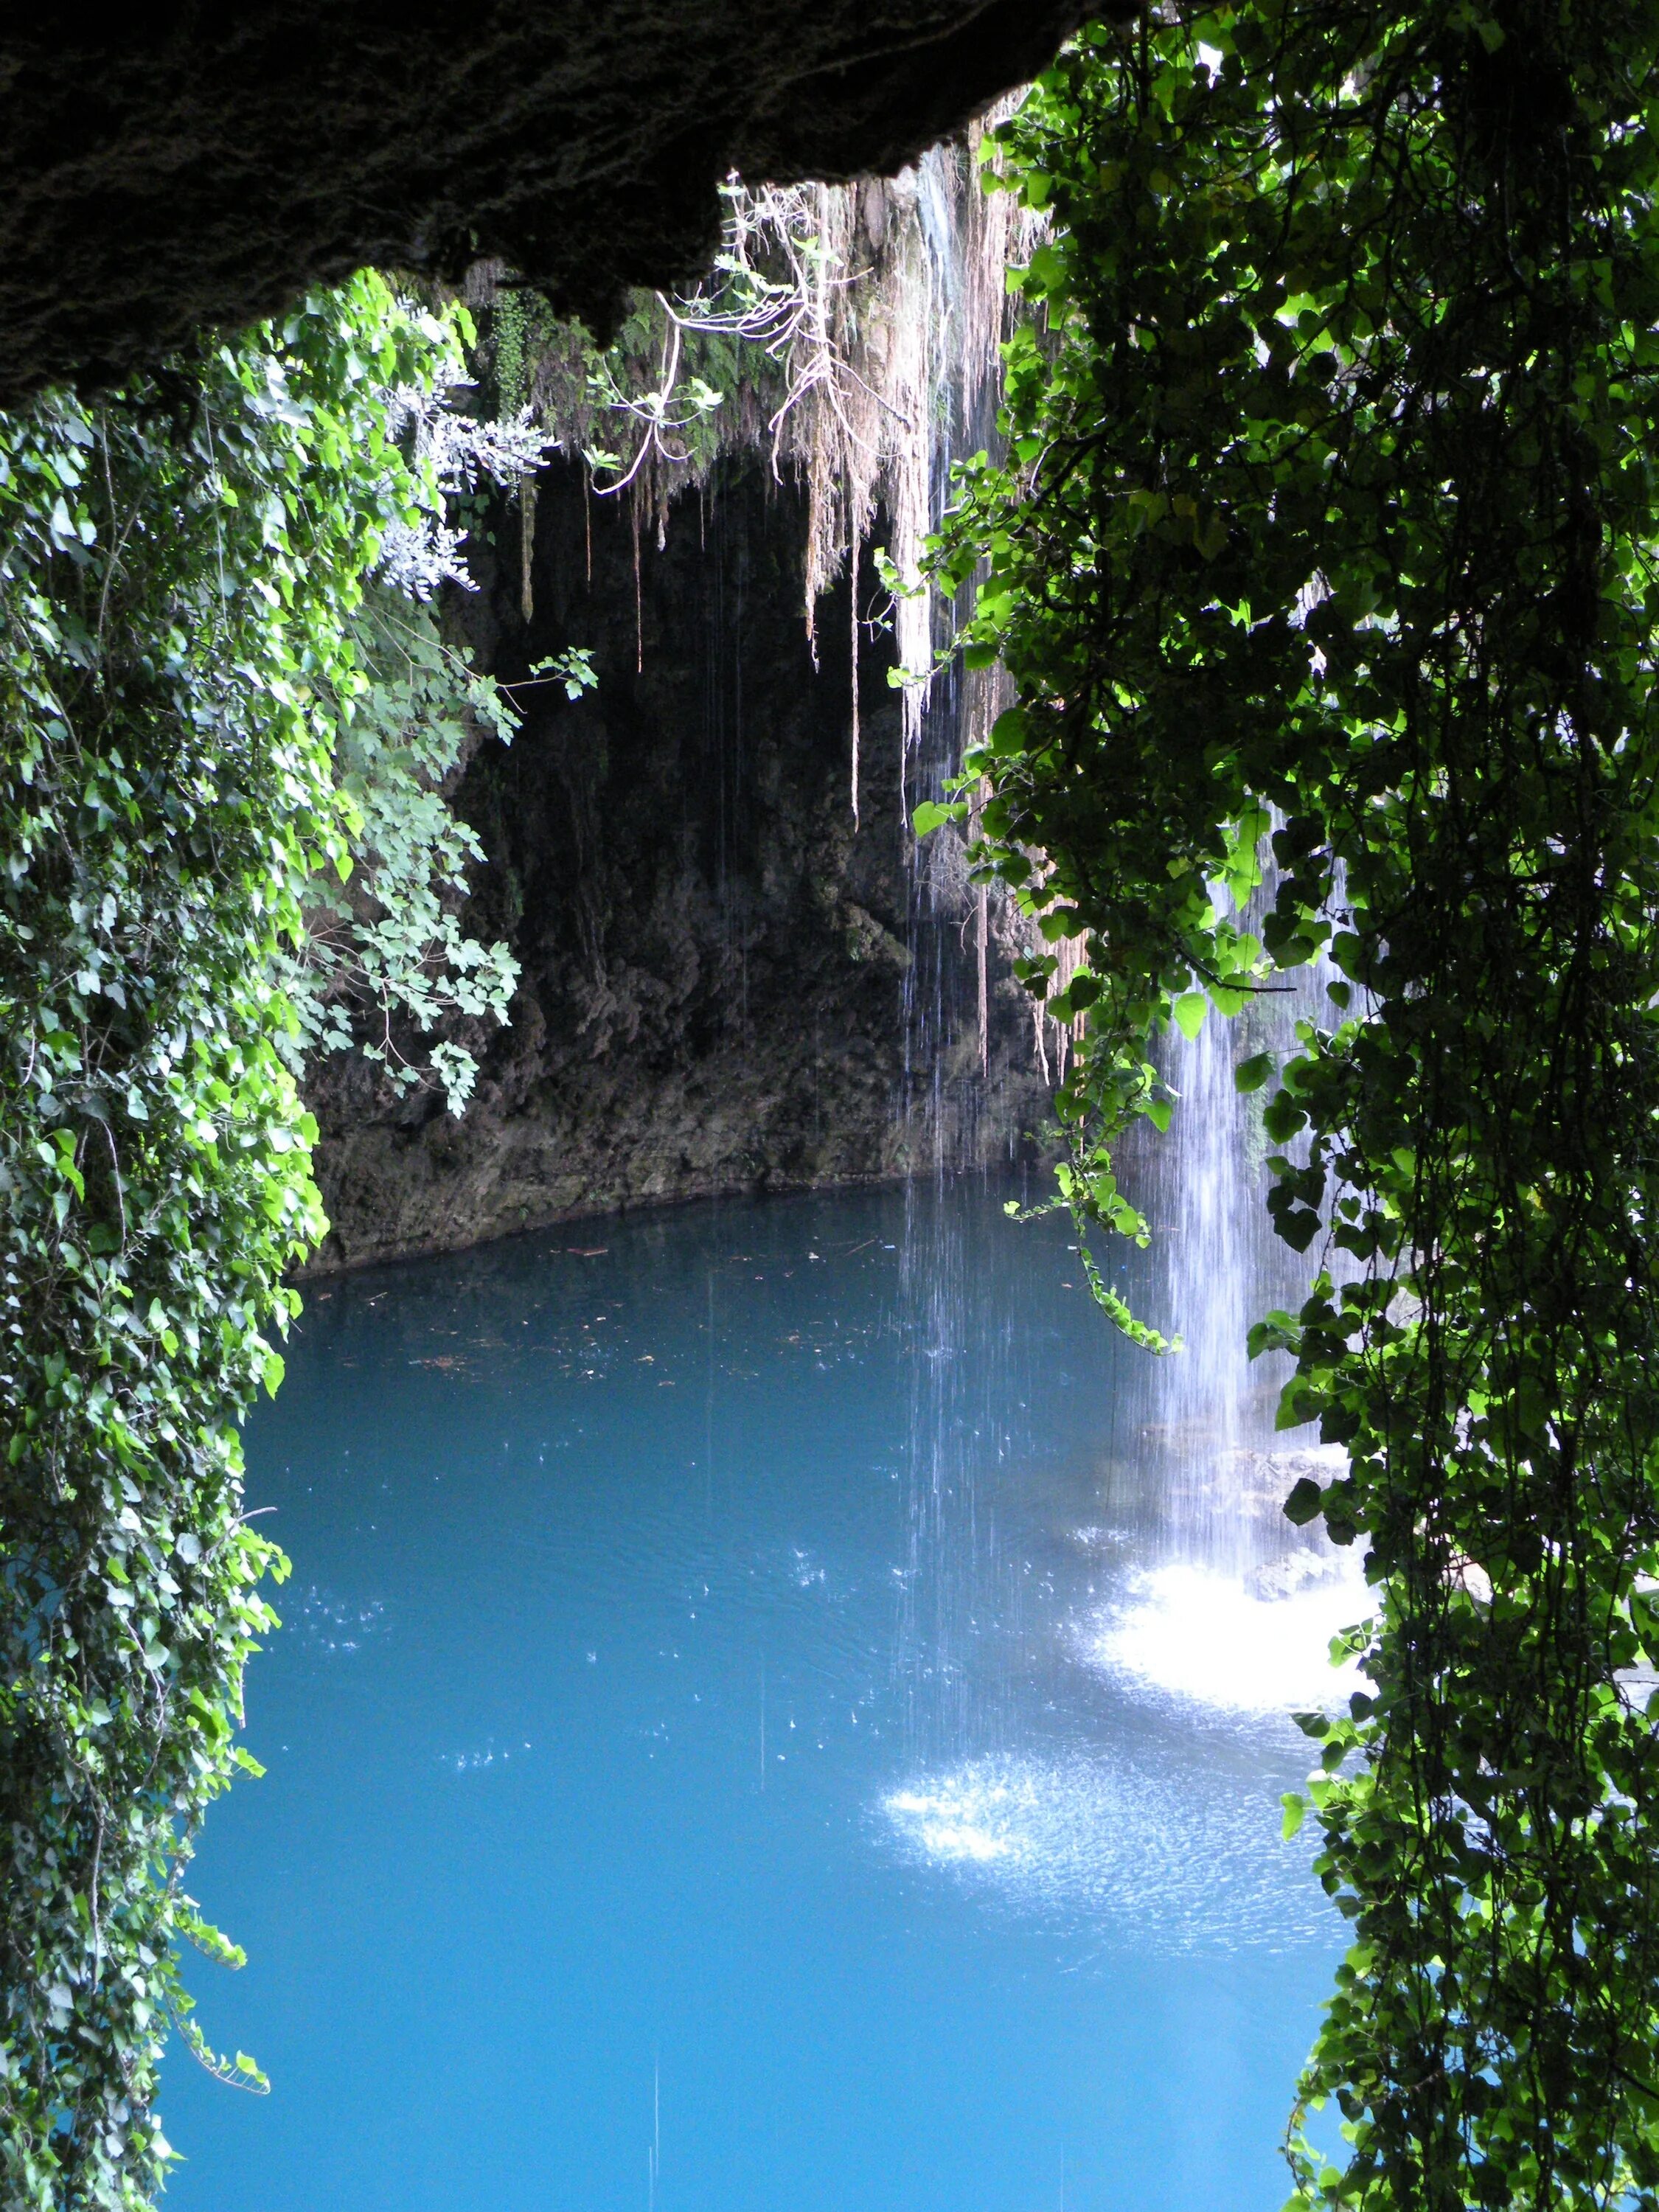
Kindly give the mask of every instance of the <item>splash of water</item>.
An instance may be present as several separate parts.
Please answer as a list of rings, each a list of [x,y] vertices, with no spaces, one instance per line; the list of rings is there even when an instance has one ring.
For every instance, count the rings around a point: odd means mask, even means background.
[[[1265,1715],[1322,1707],[1360,1686],[1362,1678],[1352,1660],[1333,1667],[1328,1647],[1366,1610],[1364,1586],[1352,1569],[1306,1547],[1283,1564],[1297,1571],[1297,1578],[1267,1583],[1176,1560],[1140,1576],[1130,1607],[1090,1638],[1086,1656],[1104,1671],[1215,1709]]]

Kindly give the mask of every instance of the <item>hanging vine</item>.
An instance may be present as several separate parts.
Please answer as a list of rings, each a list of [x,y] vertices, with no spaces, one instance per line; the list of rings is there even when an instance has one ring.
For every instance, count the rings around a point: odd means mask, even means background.
[[[975,441],[996,383],[999,344],[1009,321],[1006,270],[1041,232],[1043,220],[1008,197],[988,201],[974,181],[983,130],[1012,103],[1001,103],[956,143],[933,149],[897,179],[784,186],[726,182],[720,248],[709,276],[684,295],[640,294],[614,343],[605,349],[496,269],[480,274],[472,293],[486,308],[498,399],[504,412],[526,405],[586,464],[596,498],[625,496],[661,540],[673,501],[732,452],[763,453],[775,477],[798,479],[806,495],[801,608],[812,638],[819,601],[845,568],[852,573],[854,621],[891,618],[903,678],[905,741],[914,746],[935,657],[935,605],[917,580],[924,539],[937,514],[942,434],[951,422]],[[860,554],[880,512],[889,543],[866,568]],[[852,802],[857,814],[857,701]]]
[[[234,1963],[234,1948],[202,1922],[182,1883],[204,1810],[250,1759],[237,1743],[244,1662],[274,1620],[257,1586],[285,1563],[242,1516],[239,1421],[257,1388],[280,1381],[279,1338],[298,1302],[283,1278],[324,1230],[308,1164],[315,1127],[299,1103],[290,1066],[335,970],[301,957],[323,868],[345,875],[356,842],[377,885],[369,922],[456,860],[430,823],[390,796],[415,695],[386,692],[363,603],[375,570],[421,581],[453,559],[442,451],[409,422],[461,376],[463,321],[421,313],[366,275],[263,330],[96,404],[55,395],[0,422],[0,2193],[7,2207],[139,2208],[172,2158],[154,2108],[158,2057],[172,2024],[228,2078],[258,2085],[251,2059],[216,2060],[194,2027],[177,1948],[186,1939]],[[418,912],[375,974],[395,995],[422,957]],[[439,933],[465,974],[489,957]]]
[[[1291,1354],[1280,1425],[1312,1421],[1349,1455],[1340,1479],[1297,1484],[1286,1511],[1364,1549],[1373,1613],[1351,1636],[1371,1684],[1338,1717],[1310,1716],[1321,1878],[1353,1927],[1288,2142],[1297,2204],[1449,2212],[1451,2208],[1659,2206],[1659,1745],[1638,1674],[1659,1660],[1659,1320],[1652,1239],[1659,1206],[1659,156],[1653,99],[1659,16],[1607,0],[1262,0],[1084,35],[1000,135],[1001,185],[1056,221],[1023,279],[1033,310],[1007,348],[1009,465],[970,469],[936,556],[946,590],[989,564],[967,641],[970,663],[1005,663],[1019,696],[975,754],[981,872],[1019,890],[1052,939],[1087,933],[1088,962],[1057,992],[1052,953],[1027,963],[1029,985],[1085,1032],[1060,1103],[1072,1146],[1064,1186],[1084,1223],[1143,1228],[1113,1179],[1112,1146],[1135,1115],[1170,1112],[1151,1054],[1167,1024],[1228,1014],[1325,947],[1342,977],[1285,1065],[1241,1062],[1241,1089],[1270,1082],[1273,1222],[1317,1269],[1305,1304],[1259,1325],[1251,1348]],[[1258,943],[1241,919],[1270,830],[1279,885]],[[1316,2151],[1300,2118],[1334,2098],[1346,2148]]]

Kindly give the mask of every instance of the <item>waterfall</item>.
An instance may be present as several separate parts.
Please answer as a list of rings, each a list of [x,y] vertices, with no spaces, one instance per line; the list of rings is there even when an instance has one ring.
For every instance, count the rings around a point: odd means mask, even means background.
[[[1143,1365],[1139,1404],[1140,1450],[1159,1474],[1158,1548],[1170,1558],[1236,1577],[1250,1575],[1316,1540],[1292,1531],[1278,1510],[1310,1448],[1274,1431],[1282,1359],[1251,1364],[1246,1348],[1249,1325],[1268,1309],[1299,1306],[1314,1268],[1313,1257],[1292,1253],[1275,1237],[1266,1212],[1267,1145],[1259,1126],[1262,1093],[1241,1098],[1233,1082],[1236,1059],[1265,1047],[1283,1058],[1295,1049],[1294,1023],[1311,1011],[1325,977],[1310,970],[1307,980],[1279,986],[1240,1021],[1228,1021],[1212,1011],[1191,1040],[1172,1033],[1164,1054],[1165,1074],[1178,1099],[1169,1133],[1132,1146],[1131,1184],[1144,1180],[1143,1205],[1152,1224],[1156,1287],[1152,1293],[1157,1323],[1181,1338],[1181,1350]]]
[[[1121,1668],[1200,1698],[1230,1680],[1247,1704],[1317,1695],[1331,1607],[1354,1609],[1329,1545],[1291,1528],[1279,1509],[1298,1474],[1327,1468],[1316,1447],[1274,1433],[1278,1374],[1247,1358],[1248,1327],[1268,1307],[1300,1304],[1312,1266],[1274,1239],[1267,1217],[1261,1097],[1241,1097],[1232,1079],[1236,1057],[1265,1048],[1288,1056],[1297,1018],[1323,1014],[1329,970],[1316,966],[1276,986],[1236,1022],[1212,1011],[1192,1038],[1171,1031],[1164,1070],[1179,1100],[1168,1135],[1132,1140],[1125,1161],[1154,1230],[1152,1252],[1124,1287],[1184,1348],[1164,1359],[1133,1355],[1118,1404],[1103,1409],[1102,1509],[1132,1544],[1139,1601],[1102,1630],[1097,1647]],[[911,1162],[899,1321],[912,1364],[906,1467],[908,1517],[896,1656],[913,1749],[931,1765],[989,1756],[1000,1739],[1000,1700],[969,1664],[976,1620],[1017,1600],[1021,1563],[1005,1557],[982,1500],[997,1455],[1018,1448],[1006,1427],[1012,1381],[1000,1361],[995,1303],[963,1252],[962,1216],[944,1201],[947,1179],[979,1155],[971,1129],[988,1054],[984,986],[971,1010],[963,1001],[958,955],[971,929],[981,960],[994,933],[1005,956],[1036,943],[1012,902],[989,914],[967,883],[964,841],[948,827],[908,851],[910,964],[903,985],[905,1095],[898,1103]],[[928,438],[895,439],[884,482],[904,520],[894,544],[906,553],[942,513],[955,456],[994,441],[995,379],[986,372],[1002,325],[988,280],[1025,241],[985,226],[1002,220],[1006,195],[980,202],[955,153],[938,151],[890,188],[908,259],[890,299],[889,390],[909,410],[924,390]],[[994,681],[947,667],[908,691],[903,739],[908,800],[933,796],[1005,697]],[[925,667],[953,611],[901,602],[900,665]],[[1062,1077],[1073,1036],[1036,1007],[1032,1049],[1047,1082]],[[1059,985],[1081,957],[1081,944],[1060,945]]]
[[[1007,1685],[987,1685],[971,1651],[981,1620],[1020,1605],[1020,1562],[1007,1556],[983,1496],[986,1477],[1019,1446],[1010,1431],[1017,1387],[1007,1362],[996,1277],[966,1245],[963,1215],[946,1199],[954,1176],[985,1169],[980,1126],[990,1074],[988,902],[968,881],[966,839],[949,826],[918,842],[906,825],[908,966],[902,986],[903,1085],[896,1106],[909,1159],[897,1319],[910,1363],[905,1462],[908,1526],[895,1658],[911,1755],[932,1767],[994,1753],[1001,1746]],[[895,566],[901,576],[915,576],[923,538],[943,515],[957,456],[995,443],[999,346],[1007,327],[1006,267],[1030,243],[1009,195],[985,196],[977,186],[977,133],[968,147],[934,148],[887,189],[906,258],[889,297],[890,348],[884,357],[891,424],[908,413],[908,434],[895,436],[883,483]],[[937,797],[981,727],[994,688],[951,664],[930,675],[936,647],[948,640],[955,612],[924,592],[895,603],[896,661],[908,677],[902,726],[906,817],[921,799]]]
[[[1265,1208],[1270,1146],[1259,1120],[1266,1091],[1242,1098],[1233,1083],[1235,1060],[1267,1048],[1279,1062],[1295,1052],[1298,1021],[1328,1019],[1334,969],[1323,957],[1273,981],[1245,1015],[1227,1022],[1212,1010],[1193,1039],[1171,1035],[1164,1069],[1178,1101],[1169,1133],[1133,1145],[1131,1182],[1154,1228],[1156,1321],[1182,1336],[1183,1349],[1141,1369],[1138,1388],[1118,1412],[1108,1492],[1136,1534],[1142,1559],[1138,1603],[1105,1627],[1097,1650],[1106,1662],[1162,1687],[1210,1703],[1262,1711],[1327,1701],[1347,1679],[1327,1668],[1324,1645],[1366,1609],[1358,1556],[1334,1547],[1318,1529],[1296,1529],[1282,1516],[1283,1500],[1300,1476],[1327,1481],[1344,1462],[1340,1449],[1274,1428],[1279,1389],[1287,1370],[1283,1354],[1248,1360],[1248,1327],[1267,1310],[1297,1307],[1321,1260],[1340,1278],[1340,1253],[1295,1254],[1274,1236]],[[1272,871],[1256,903],[1271,902]]]
[[[1179,1096],[1165,1212],[1173,1218],[1158,1224],[1167,1252],[1169,1312],[1184,1349],[1170,1356],[1152,1379],[1164,1404],[1160,1440],[1168,1462],[1170,1525],[1182,1550],[1197,1561],[1235,1572],[1243,1571],[1247,1536],[1237,1504],[1248,1388],[1246,1257],[1249,1239],[1246,1212],[1251,1201],[1229,1025],[1212,1013],[1191,1040],[1177,1037],[1170,1075]]]

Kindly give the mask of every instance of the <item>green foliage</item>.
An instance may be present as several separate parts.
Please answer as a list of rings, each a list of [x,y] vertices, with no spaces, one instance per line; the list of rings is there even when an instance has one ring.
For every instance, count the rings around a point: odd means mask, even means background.
[[[652,292],[632,295],[628,314],[609,345],[598,346],[581,323],[556,318],[543,296],[522,286],[501,289],[489,312],[488,338],[498,405],[504,415],[526,405],[585,460],[596,490],[613,494],[644,477],[642,489],[662,499],[705,479],[717,458],[734,445],[765,443],[769,416],[787,397],[788,384],[758,340],[714,317],[728,305],[733,283],[717,272],[709,295],[673,302]]]
[[[446,804],[447,782],[460,764],[471,736],[485,730],[510,743],[516,717],[492,678],[474,673],[463,653],[446,644],[433,614],[377,583],[368,587],[349,621],[354,681],[369,680],[338,720],[334,765],[356,866],[349,877],[319,875],[307,892],[305,938],[295,960],[291,985],[304,1052],[360,1050],[384,1065],[399,1091],[434,1079],[453,1113],[463,1112],[477,1078],[477,1058],[451,1036],[441,1035],[416,1059],[406,1049],[410,1025],[426,1037],[459,1020],[505,1022],[519,970],[505,943],[483,944],[463,933],[457,908],[467,893],[469,868],[484,857],[477,836]]]
[[[632,486],[660,520],[675,494],[704,481],[723,453],[769,447],[775,468],[799,432],[811,439],[814,401],[830,400],[832,416],[844,416],[854,390],[868,398],[868,386],[849,357],[866,338],[875,302],[862,289],[872,270],[854,264],[851,213],[857,194],[810,185],[747,186],[732,179],[721,189],[726,209],[720,250],[709,275],[689,294],[635,291],[620,329],[601,347],[579,322],[557,318],[544,296],[517,283],[498,287],[490,307],[488,340],[499,408],[507,416],[526,407],[585,459],[593,487],[604,496]]]
[[[285,1563],[242,1517],[238,1419],[256,1389],[281,1380],[277,1340],[297,1302],[282,1279],[324,1228],[307,1164],[313,1135],[285,1058],[299,1034],[293,966],[320,867],[343,867],[353,829],[377,818],[367,763],[399,715],[368,705],[362,591],[392,530],[421,530],[442,507],[433,467],[398,444],[398,390],[441,391],[461,374],[456,326],[406,308],[367,275],[261,331],[97,404],[55,396],[0,422],[0,681],[7,738],[0,769],[0,2196],[9,2206],[138,2207],[161,2179],[169,2154],[152,2106],[167,2026],[190,2009],[177,1954],[180,1937],[234,1962],[238,1954],[198,1916],[180,1882],[204,1809],[249,1758],[236,1744],[244,1661],[274,1620],[256,1585]],[[333,763],[341,745],[356,790],[343,804]],[[257,2068],[240,2056],[220,2070],[258,2087]]]
[[[1328,950],[1341,977],[1268,1096],[1275,1226],[1319,1263],[1308,1301],[1252,1336],[1295,1358],[1279,1419],[1347,1448],[1347,1473],[1292,1493],[1291,1517],[1365,1543],[1376,1618],[1351,1638],[1373,1685],[1340,1718],[1310,1716],[1322,1877],[1354,1929],[1303,2089],[1340,2106],[1347,2151],[1331,2164],[1293,2131],[1294,2203],[1449,2212],[1449,2208],[1659,2206],[1659,1743],[1631,1670],[1659,1661],[1659,1334],[1651,1232],[1659,1204],[1659,744],[1652,641],[1658,611],[1659,258],[1654,12],[1602,0],[1261,0],[1258,5],[1087,33],[1002,136],[1003,182],[1057,221],[1023,280],[1033,315],[1007,349],[1009,465],[975,464],[937,556],[948,589],[985,564],[969,653],[1006,661],[1020,697],[967,768],[988,781],[978,862],[1091,944],[1086,1043],[1061,1102],[1079,1213],[1102,1219],[1091,1181],[1131,1118],[1155,1109],[1151,1042]],[[1279,883],[1258,946],[1239,918],[1269,831]]]
[[[532,664],[530,683],[556,682],[564,690],[567,698],[574,702],[598,687],[598,678],[592,650],[588,648],[570,647]],[[524,688],[522,684],[511,687],[514,690]]]
[[[557,343],[562,334],[559,323],[544,296],[524,286],[501,289],[493,304],[490,320],[491,352],[499,413],[504,416],[515,416],[532,401],[538,355]]]

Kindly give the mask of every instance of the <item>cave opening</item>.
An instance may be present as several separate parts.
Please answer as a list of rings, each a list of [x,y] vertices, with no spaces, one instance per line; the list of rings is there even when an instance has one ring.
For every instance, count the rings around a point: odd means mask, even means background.
[[[1656,30],[1616,0],[1261,0],[1097,18],[1027,0],[432,8],[284,0],[248,19],[184,3],[0,38],[0,2199],[44,2212],[387,2203],[911,2206],[1260,2205],[1282,2159],[1297,2209],[1641,2212],[1659,2191],[1653,1684],[1659,1668],[1659,1303],[1651,1254],[1659,959]]]

